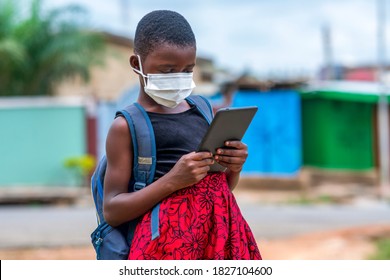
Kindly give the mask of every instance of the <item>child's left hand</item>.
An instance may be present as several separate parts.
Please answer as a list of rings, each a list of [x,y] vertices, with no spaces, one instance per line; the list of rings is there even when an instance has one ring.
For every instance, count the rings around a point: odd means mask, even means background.
[[[240,172],[246,160],[248,153],[247,145],[239,141],[228,141],[224,144],[229,148],[218,148],[214,157],[217,162],[223,166],[228,168],[231,172]]]

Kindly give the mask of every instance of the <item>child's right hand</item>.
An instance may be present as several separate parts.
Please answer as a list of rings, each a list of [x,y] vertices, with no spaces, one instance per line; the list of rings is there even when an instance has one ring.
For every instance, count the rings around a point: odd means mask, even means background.
[[[207,152],[192,152],[181,157],[171,170],[165,175],[170,175],[170,182],[174,184],[176,190],[178,190],[197,183],[205,177],[210,169],[210,165],[214,163],[211,153]]]

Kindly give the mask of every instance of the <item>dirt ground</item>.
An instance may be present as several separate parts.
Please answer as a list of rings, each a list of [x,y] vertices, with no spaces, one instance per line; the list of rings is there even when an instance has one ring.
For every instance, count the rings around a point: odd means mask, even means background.
[[[376,251],[375,241],[381,238],[390,238],[390,225],[378,225],[374,226],[356,227],[341,230],[307,234],[293,238],[260,242],[259,245],[264,259],[275,260],[288,260],[292,259],[301,260],[362,260],[370,258]]]
[[[390,238],[390,225],[377,225],[368,227],[358,227],[334,231],[323,232],[319,233],[307,234],[292,238],[275,240],[258,240],[259,247],[264,260],[271,260],[361,260],[367,259],[376,251],[375,240],[382,238]],[[40,248],[22,249],[14,249],[0,250],[0,259],[5,260],[91,260],[95,259],[95,253],[90,245],[85,247]]]

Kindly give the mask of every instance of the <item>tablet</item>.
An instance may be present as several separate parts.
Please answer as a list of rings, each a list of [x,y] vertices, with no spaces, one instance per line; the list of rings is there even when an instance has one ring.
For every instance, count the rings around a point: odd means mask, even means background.
[[[197,150],[198,152],[203,151],[208,151],[215,154],[217,148],[225,147],[224,142],[230,140],[241,140],[258,109],[257,106],[249,106],[251,107],[228,108],[224,108],[217,111],[214,118],[209,127]],[[226,168],[216,162],[210,166],[210,172],[224,171]]]

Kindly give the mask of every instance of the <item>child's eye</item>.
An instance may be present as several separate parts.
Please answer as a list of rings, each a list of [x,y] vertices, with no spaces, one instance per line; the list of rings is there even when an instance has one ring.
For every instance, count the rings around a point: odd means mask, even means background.
[[[168,68],[166,69],[160,69],[159,72],[163,74],[179,73],[192,73],[193,71],[193,69],[185,69],[182,71],[178,72],[176,69],[172,68]]]
[[[183,72],[186,73],[192,73],[194,69],[194,66],[196,65],[189,65],[191,66],[187,66],[184,70]]]
[[[159,72],[163,74],[174,73],[175,71],[176,70],[172,67],[162,67],[158,69]]]

